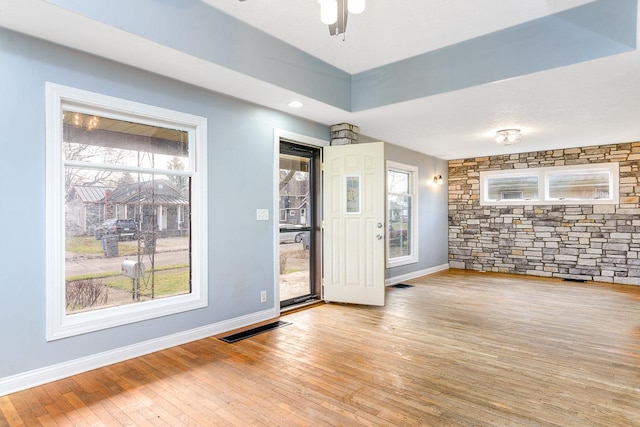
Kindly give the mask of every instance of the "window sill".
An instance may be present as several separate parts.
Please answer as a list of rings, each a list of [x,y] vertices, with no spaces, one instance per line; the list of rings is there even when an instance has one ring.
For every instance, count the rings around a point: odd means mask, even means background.
[[[573,200],[565,199],[563,200],[530,200],[508,201],[481,201],[479,206],[530,206],[553,205],[555,206],[560,205],[617,205],[619,202],[615,200]]]
[[[414,256],[407,256],[405,257],[401,257],[390,259],[388,259],[386,264],[386,268],[391,268],[414,264],[418,263],[418,258]]]

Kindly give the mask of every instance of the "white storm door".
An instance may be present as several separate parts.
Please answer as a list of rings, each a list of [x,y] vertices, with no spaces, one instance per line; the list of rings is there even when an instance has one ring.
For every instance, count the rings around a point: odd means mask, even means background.
[[[323,152],[324,167],[323,178],[323,217],[324,221],[323,244],[324,279],[323,294],[324,301],[384,306],[385,286],[384,274],[385,262],[385,243],[384,234],[385,202],[384,198],[385,192],[384,144],[380,142],[349,145],[324,147]]]

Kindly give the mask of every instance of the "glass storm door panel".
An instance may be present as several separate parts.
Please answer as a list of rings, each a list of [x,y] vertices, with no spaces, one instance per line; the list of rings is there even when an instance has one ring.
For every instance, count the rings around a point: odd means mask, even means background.
[[[315,297],[314,261],[315,257],[315,206],[316,190],[315,183],[316,163],[319,156],[319,150],[314,148],[294,144],[289,142],[281,141],[280,146],[279,169],[279,259],[280,299],[282,307],[302,302]]]

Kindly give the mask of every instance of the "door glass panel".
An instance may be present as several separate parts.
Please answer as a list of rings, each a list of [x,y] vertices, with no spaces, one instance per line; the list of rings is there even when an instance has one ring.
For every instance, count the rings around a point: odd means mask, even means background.
[[[303,231],[301,232],[280,232],[280,300],[285,301],[309,295],[310,291],[310,247],[309,243],[310,231]]]
[[[279,264],[280,286],[280,301],[283,306],[303,300],[312,294],[313,290],[312,258],[313,220],[313,170],[314,154],[312,150],[297,149],[288,143],[281,143],[279,180]]]

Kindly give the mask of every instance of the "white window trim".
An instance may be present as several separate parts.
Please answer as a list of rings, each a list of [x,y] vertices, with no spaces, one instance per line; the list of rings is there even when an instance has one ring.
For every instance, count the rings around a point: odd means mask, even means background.
[[[200,308],[208,306],[207,193],[207,118],[138,103],[47,82],[45,87],[46,95],[46,291],[46,340],[50,341]],[[192,226],[191,240],[192,248],[191,258],[192,290],[189,294],[67,315],[65,298],[64,215],[64,169],[62,128],[63,106],[72,104],[90,109],[92,114],[100,111],[114,118],[122,117],[131,120],[132,116],[141,123],[164,126],[168,124],[180,127],[189,133],[189,169],[193,171],[192,182],[191,222]],[[156,174],[162,170],[153,170]]]
[[[386,164],[385,183],[388,176],[389,171],[396,171],[406,173],[410,173],[411,178],[409,184],[412,200],[411,215],[412,219],[411,230],[411,254],[407,256],[393,258],[389,258],[389,241],[387,237],[386,242],[386,268],[390,268],[417,263],[419,260],[418,245],[418,190],[419,168],[413,165],[409,165],[387,160]],[[389,208],[388,204],[389,196],[388,185],[385,185],[386,198],[385,202],[386,208],[386,219],[387,227],[384,234],[388,234],[388,225],[390,221],[389,214]]]
[[[480,206],[514,206],[537,205],[619,205],[619,162],[609,162],[607,163],[594,163],[565,166],[557,166],[533,168],[485,171],[480,171]],[[548,177],[551,174],[561,172],[592,172],[605,171],[611,173],[610,190],[611,197],[607,199],[565,199],[561,200],[549,198]],[[487,179],[494,177],[507,177],[538,176],[538,199],[532,200],[488,200],[488,190]]]

